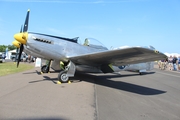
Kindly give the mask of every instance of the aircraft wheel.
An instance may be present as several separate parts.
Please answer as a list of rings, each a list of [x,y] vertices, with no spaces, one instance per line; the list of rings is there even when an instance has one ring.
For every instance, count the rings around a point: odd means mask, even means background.
[[[49,67],[47,70],[46,67],[48,66],[45,65],[41,67],[41,71],[44,73],[48,73],[49,71]]]
[[[58,80],[63,83],[67,83],[69,78],[67,75],[67,72],[63,71],[61,71],[58,75]]]
[[[143,75],[143,72],[140,72],[139,75]]]

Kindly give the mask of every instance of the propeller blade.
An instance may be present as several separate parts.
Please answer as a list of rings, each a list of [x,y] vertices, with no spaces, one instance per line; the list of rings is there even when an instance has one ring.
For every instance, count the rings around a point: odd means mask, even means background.
[[[21,56],[24,48],[23,44],[26,44],[27,40],[28,33],[27,32],[28,28],[29,18],[30,10],[28,10],[27,13],[25,21],[23,28],[23,29],[22,31],[22,26],[20,31],[21,32],[16,34],[15,33],[14,38],[21,43],[19,50],[19,54],[17,62],[17,68],[19,65],[20,60],[21,62]]]
[[[21,58],[22,52],[24,48],[23,44],[22,43],[20,47],[19,54],[17,64],[17,68],[19,65],[20,60],[21,62]]]
[[[22,33],[22,29],[23,25],[21,25],[20,33]]]
[[[16,49],[15,62],[17,62],[17,57],[19,53],[19,48]]]
[[[15,61],[17,61],[17,54],[18,56],[20,49],[19,51],[20,46],[19,48],[17,46],[16,53]],[[21,33],[22,33],[22,29],[23,25],[21,25],[20,32]],[[19,44],[20,45],[21,47],[21,44]],[[19,66],[19,63],[18,64]]]
[[[27,32],[28,28],[29,16],[30,10],[28,10],[25,21],[24,25],[23,32]]]

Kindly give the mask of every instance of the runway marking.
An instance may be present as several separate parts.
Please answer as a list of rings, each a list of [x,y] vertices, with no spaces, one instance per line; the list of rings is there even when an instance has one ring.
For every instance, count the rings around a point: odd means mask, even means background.
[[[176,77],[180,78],[180,76],[170,74],[161,72],[159,72],[155,71],[158,73],[170,76]]]

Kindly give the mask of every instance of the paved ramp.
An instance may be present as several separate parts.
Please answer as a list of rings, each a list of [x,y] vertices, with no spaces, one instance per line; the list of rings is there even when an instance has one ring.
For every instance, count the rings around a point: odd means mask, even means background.
[[[73,120],[71,119],[78,120],[90,120],[95,119],[95,110],[94,103],[95,105],[94,96],[94,84],[89,83],[85,82],[80,82],[76,79],[75,83],[67,84],[59,84],[61,85],[56,84],[57,78],[57,73],[54,73],[39,75],[36,73],[36,69],[35,69],[21,73],[0,77],[0,119],[42,119]]]
[[[120,75],[114,74],[76,74],[76,77],[71,79],[75,81],[70,84],[56,84],[57,78],[58,73],[52,73],[48,74],[38,75],[37,72],[41,68],[35,69],[21,73],[0,77],[0,119],[37,119],[41,120],[43,119],[66,120],[95,120],[93,119],[102,120],[180,120],[180,113],[179,115],[180,107],[180,75],[178,72],[166,71],[162,71],[157,69],[144,75],[140,75],[136,73],[128,72],[124,72]]]
[[[180,82],[180,73],[173,73],[162,71],[157,70],[156,73],[152,73],[145,75],[140,76],[140,75],[133,73],[123,72],[120,78],[111,74],[104,76],[100,76],[96,77],[96,86],[97,102],[98,120],[107,120],[111,119],[116,120],[180,120]]]

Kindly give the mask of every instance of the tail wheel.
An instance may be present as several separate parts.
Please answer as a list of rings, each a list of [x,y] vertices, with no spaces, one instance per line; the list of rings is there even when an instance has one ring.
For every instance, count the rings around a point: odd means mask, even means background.
[[[45,65],[41,67],[41,71],[44,73],[48,73],[49,72],[49,68],[47,68],[47,65]]]
[[[61,71],[58,76],[58,80],[63,83],[67,83],[69,79],[68,75],[67,77],[67,72],[63,71]]]

